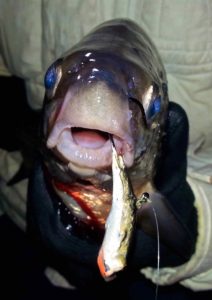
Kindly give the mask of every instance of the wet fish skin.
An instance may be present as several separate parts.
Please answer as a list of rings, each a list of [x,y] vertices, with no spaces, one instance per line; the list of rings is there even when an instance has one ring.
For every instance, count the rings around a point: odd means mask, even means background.
[[[125,149],[120,149],[119,153],[131,155],[127,172],[130,178],[134,194],[138,197],[147,192],[152,196],[155,191],[153,183],[156,170],[155,163],[161,152],[161,146],[168,109],[168,99],[166,75],[163,65],[155,47],[144,31],[131,21],[118,19],[107,22],[101,25],[86,36],[60,59],[56,61],[47,73],[47,77],[52,74],[57,78],[52,86],[47,84],[43,111],[44,115],[43,130],[43,159],[51,177],[66,185],[66,190],[70,189],[73,184],[85,205],[82,183],[84,180],[100,192],[107,186],[109,192],[112,184],[111,165],[96,166],[92,168],[87,155],[88,150],[78,151],[72,151],[79,159],[73,163],[69,158],[63,156],[64,147],[59,147],[54,143],[56,139],[49,138],[52,130],[56,133],[61,129],[61,135],[57,136],[59,144],[63,133],[70,134],[71,126],[92,130],[97,130],[111,134],[116,138],[122,139]],[[128,214],[126,222],[123,214],[119,216],[119,222],[125,224],[121,228],[116,225],[112,226],[107,226],[105,238],[111,245],[121,269],[126,265],[127,255],[134,228],[127,225],[135,223],[134,207],[128,206]],[[98,219],[103,219],[102,225],[107,216],[101,214],[112,200],[112,196],[102,200],[100,193],[86,193],[87,208],[95,208],[96,215],[100,215]],[[136,218],[138,225],[148,233],[154,233],[155,223],[151,215],[151,209],[149,202]],[[162,229],[161,237],[167,240],[167,222],[170,212],[163,197],[157,197],[157,201],[162,204],[157,211],[159,218],[159,224]],[[121,189],[126,188],[120,203],[121,211],[124,211],[124,203],[132,203],[129,182],[126,177]],[[111,264],[104,263],[104,255],[109,251],[104,252],[100,251],[99,264],[102,269],[103,276],[110,276],[106,267]],[[107,224],[114,224],[118,211],[112,208]],[[168,237],[172,242],[175,230],[183,231],[175,222]],[[151,106],[160,102],[159,109],[152,113]],[[101,161],[104,157],[103,152],[99,151],[100,155],[95,157]],[[120,238],[116,235],[122,229],[125,233]],[[181,245],[182,236],[179,236],[179,241],[174,250]],[[118,244],[112,242],[113,231]],[[111,274],[117,272],[110,266]],[[58,126],[55,131],[53,129],[58,120]],[[138,101],[141,105],[142,113],[139,109]],[[75,208],[81,213],[79,206]],[[85,162],[84,166],[78,164]],[[64,189],[60,194],[66,193]],[[119,252],[124,254],[119,257]],[[81,220],[87,222],[86,218]],[[137,102],[131,100],[135,98]],[[110,150],[106,153],[110,155]]]
[[[60,151],[64,147],[57,147],[49,137],[59,116],[58,126],[68,126],[67,131],[72,126],[84,127],[92,129],[97,129],[113,134],[126,142],[125,144],[130,145],[130,175],[135,186],[148,178],[152,178],[155,172],[155,161],[158,157],[168,105],[168,95],[166,89],[166,74],[162,62],[154,45],[144,31],[135,23],[129,20],[118,19],[105,22],[96,28],[83,38],[77,45],[72,48],[53,64],[46,76],[47,79],[53,73],[56,78],[52,87],[47,86],[44,103],[43,141],[44,141],[43,149],[49,169],[60,179],[72,182],[78,177],[88,178],[91,182],[102,182],[105,172],[98,166],[87,168],[88,158],[83,167],[77,170],[76,165],[83,163],[78,160],[73,168],[73,163],[69,163],[70,159]],[[151,117],[147,117],[149,108],[158,96],[160,100],[160,110]],[[136,99],[143,109],[141,114],[138,106],[130,99]],[[131,114],[131,119],[127,122],[126,112]],[[69,89],[71,91],[70,98],[65,100]],[[120,124],[117,131],[113,125]],[[78,156],[87,156],[84,152]],[[124,151],[129,152],[127,145]],[[95,87],[91,94],[91,86]],[[146,117],[149,125],[145,126],[146,122]],[[56,159],[59,164],[54,164]],[[125,136],[123,132],[129,132]],[[99,96],[100,102],[96,101]],[[78,94],[74,98],[74,93]],[[100,94],[103,89],[104,93]]]
[[[98,256],[98,264],[103,277],[107,278],[121,270],[126,266],[128,252],[133,234],[136,215],[136,200],[134,194],[138,197],[144,192],[148,191],[155,173],[155,162],[160,153],[160,147],[168,104],[168,95],[166,89],[166,74],[162,62],[154,45],[144,31],[133,22],[129,20],[118,19],[103,23],[91,32],[61,58],[54,63],[46,75],[46,91],[44,105],[44,119],[43,134],[45,163],[51,176],[67,185],[66,192],[72,184],[79,189],[78,193],[85,204],[85,196],[81,187],[74,182],[84,179],[100,191],[106,181],[113,185],[111,200],[112,207],[109,216],[103,215],[107,223],[103,244]],[[110,171],[111,165],[101,165],[95,164],[92,168],[92,164],[88,157],[96,151],[90,148],[83,151],[66,136],[73,138],[70,134],[73,127],[82,128],[91,134],[91,130],[98,130],[112,135],[119,155],[113,146],[112,176]],[[90,192],[90,200],[86,192],[86,207],[94,209],[98,220],[103,218],[99,204],[106,208],[106,201],[99,196],[96,200]],[[159,102],[159,110],[152,113],[152,106],[155,100]],[[100,156],[96,155],[96,161],[101,162],[106,155],[100,150]],[[63,191],[58,192],[56,187],[56,193],[61,197]],[[111,149],[107,148],[107,155],[111,157],[110,153]],[[79,212],[77,218],[80,214],[80,207],[76,206]],[[124,167],[127,161],[127,173]],[[85,216],[84,220],[90,226]],[[121,146],[118,150],[120,140]],[[68,199],[63,200],[64,204]]]

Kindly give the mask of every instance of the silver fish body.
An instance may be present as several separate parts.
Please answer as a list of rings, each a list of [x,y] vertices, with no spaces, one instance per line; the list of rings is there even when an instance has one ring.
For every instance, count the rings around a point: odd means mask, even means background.
[[[126,266],[127,262],[127,256],[133,232],[135,221],[135,210],[136,206],[135,197],[132,191],[131,185],[127,176],[122,156],[118,155],[116,151],[114,146],[112,146],[112,165],[113,183],[112,204],[111,209],[109,215],[107,219],[105,228],[106,230],[101,248],[99,254],[98,258],[98,262],[99,268],[101,273],[104,278],[109,278],[117,272],[122,270]]]

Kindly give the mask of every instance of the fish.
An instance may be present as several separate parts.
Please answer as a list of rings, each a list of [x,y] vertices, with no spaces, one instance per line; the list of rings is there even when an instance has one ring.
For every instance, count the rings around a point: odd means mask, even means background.
[[[124,269],[127,264],[127,257],[135,226],[136,218],[136,209],[140,209],[144,203],[150,202],[149,195],[148,193],[143,193],[140,198],[136,198],[132,189],[131,183],[125,168],[122,156],[118,154],[112,140],[112,165],[113,187],[112,202],[110,212],[105,225],[105,232],[103,241],[98,256],[97,261],[101,274],[106,281],[110,281],[116,277],[116,273]]]
[[[83,180],[97,188],[111,187],[111,162],[112,158],[110,142],[108,134],[112,135],[117,152],[122,154],[124,162],[129,171],[134,190],[138,190],[143,183],[151,180],[155,172],[154,163],[159,153],[168,104],[168,97],[166,85],[166,73],[156,48],[142,29],[132,21],[119,19],[104,23],[86,36],[74,47],[50,66],[45,76],[45,84],[46,90],[43,109],[43,130],[42,134],[44,159],[49,172],[60,181],[64,183],[80,185]]]
[[[93,30],[77,44],[50,66],[45,75],[45,97],[43,106],[42,153],[44,160],[45,172],[49,177],[54,190],[68,210],[80,222],[91,228],[105,232],[105,240],[111,240],[109,244],[104,241],[97,260],[102,274],[105,278],[124,268],[134,225],[135,213],[135,197],[140,197],[143,193],[148,191],[147,186],[151,185],[155,172],[155,162],[160,152],[161,142],[168,104],[167,82],[165,70],[156,48],[146,33],[133,21],[121,19],[117,19],[104,23]],[[108,264],[107,257],[111,243],[115,243],[114,235],[124,236],[120,243],[118,253],[117,266],[111,267],[107,270],[101,266]],[[120,202],[121,207],[118,213],[115,202],[122,198]],[[115,146],[111,147],[110,135]],[[124,168],[126,168],[129,178],[125,173]],[[119,229],[114,223],[119,222]],[[119,213],[119,220],[115,217]],[[119,171],[119,175],[113,176]],[[125,182],[121,184],[123,177]]]
[[[97,262],[101,274],[106,280],[111,278],[127,265],[127,258],[136,225],[138,210],[142,220],[148,219],[149,207],[147,201],[144,205],[143,216],[138,208],[138,203],[155,193],[154,179],[157,167],[157,162],[161,155],[162,142],[168,111],[169,100],[166,73],[160,56],[155,46],[148,35],[135,22],[125,19],[116,19],[102,23],[85,36],[74,46],[50,65],[44,77],[45,93],[42,111],[41,136],[42,176],[36,174],[34,182],[30,184],[31,203],[32,209],[39,215],[40,206],[35,196],[36,180],[42,181],[44,176],[45,193],[47,193],[46,185],[51,188],[47,199],[54,198],[52,209],[58,211],[55,218],[59,228],[63,228],[71,234],[78,234],[79,238],[98,241],[99,251]],[[170,213],[169,209],[164,209],[165,204],[163,197],[159,197],[160,207],[158,211],[159,225],[165,223],[166,216]],[[37,225],[45,238],[45,242],[49,241],[55,248],[54,236],[59,230],[52,229],[51,234],[45,234],[45,228],[41,228],[42,222],[38,220]],[[53,217],[51,212],[49,228],[51,228]],[[150,232],[154,231],[154,224],[150,223]],[[167,226],[163,226],[165,240]],[[176,221],[177,232],[181,232]],[[144,217],[147,210],[147,218]],[[33,219],[39,219],[36,215]]]
[[[126,173],[124,164],[122,156],[117,154],[115,147],[112,144],[112,164],[113,186],[112,203],[109,215],[106,222],[105,226],[106,230],[102,244],[99,253],[97,260],[100,271],[102,275],[106,280],[110,280],[115,277],[113,275],[122,270],[126,266],[127,262],[127,257],[128,251],[132,237],[135,221],[135,217],[136,199],[131,188],[130,182]]]

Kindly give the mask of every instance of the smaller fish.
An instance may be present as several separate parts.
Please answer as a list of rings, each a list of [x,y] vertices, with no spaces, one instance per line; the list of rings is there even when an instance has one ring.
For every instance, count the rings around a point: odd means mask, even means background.
[[[112,163],[113,183],[113,187],[112,204],[110,212],[106,222],[105,229],[106,229],[105,234],[102,245],[100,249],[97,261],[99,269],[101,274],[105,280],[110,280],[115,277],[115,273],[122,270],[126,265],[127,255],[130,243],[132,237],[135,220],[136,198],[132,192],[131,185],[125,170],[125,167],[122,156],[117,154],[116,150],[112,142]]]

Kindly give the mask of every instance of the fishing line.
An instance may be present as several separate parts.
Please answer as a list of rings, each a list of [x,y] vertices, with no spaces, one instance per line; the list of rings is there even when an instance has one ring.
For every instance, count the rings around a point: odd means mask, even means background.
[[[153,212],[155,220],[156,229],[157,235],[157,281],[158,283],[158,279],[160,274],[160,239],[159,228],[157,215],[154,207],[151,202],[151,205]],[[158,298],[158,293],[159,285],[160,284],[156,283],[155,300],[159,299]]]
[[[141,198],[137,199],[137,204],[136,204],[138,209],[142,207],[142,203],[149,203],[151,208],[152,209],[155,221],[156,230],[157,236],[157,271],[156,275],[157,283],[160,274],[160,240],[159,227],[158,220],[155,208],[154,207],[150,198],[149,193],[146,192],[142,194]],[[158,298],[158,293],[159,285],[160,284],[156,283],[155,300],[159,299]]]

